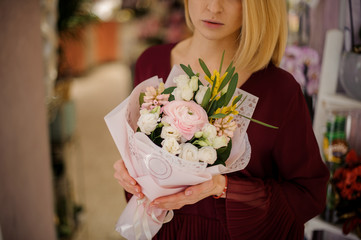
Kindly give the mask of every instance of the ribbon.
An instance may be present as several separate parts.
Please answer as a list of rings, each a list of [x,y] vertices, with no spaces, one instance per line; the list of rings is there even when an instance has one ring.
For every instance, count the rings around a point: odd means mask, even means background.
[[[143,232],[145,235],[147,240],[151,240],[152,238],[152,234],[149,226],[146,209],[150,208],[149,207],[150,201],[145,197],[141,198],[143,199],[137,199],[137,207],[133,218],[133,222],[135,237],[136,240],[140,239]],[[159,220],[154,211],[154,209],[151,209],[151,211],[150,215],[153,221],[154,221],[159,224],[163,224],[171,221],[174,215],[173,209],[166,212],[163,221]],[[162,213],[161,216],[163,215]]]
[[[146,197],[145,197],[141,199],[137,199],[137,207],[134,215],[133,222],[135,237],[136,240],[140,239],[140,238],[142,234],[142,227],[141,227],[139,219],[143,218],[144,220],[144,209],[142,212],[142,208],[140,206],[147,201]],[[143,222],[143,228],[145,224],[148,224]],[[147,239],[149,240],[149,238]],[[149,227],[148,228],[149,230]],[[147,237],[147,234],[146,235]]]

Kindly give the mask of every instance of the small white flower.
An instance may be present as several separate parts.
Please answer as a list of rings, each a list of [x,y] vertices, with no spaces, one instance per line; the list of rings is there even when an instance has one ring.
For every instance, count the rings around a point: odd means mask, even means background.
[[[195,99],[198,104],[202,104],[203,99],[206,92],[208,88],[208,87],[200,85],[197,93],[195,97]]]
[[[194,136],[196,138],[201,138],[203,136],[203,132],[201,131],[199,131],[195,133]]]
[[[165,126],[162,128],[161,137],[162,138],[164,139],[169,138],[174,138],[178,141],[180,141],[181,135],[178,130],[169,125],[170,126]]]
[[[205,162],[209,164],[213,164],[215,162],[217,158],[217,154],[216,150],[212,147],[208,146],[200,148],[198,154],[199,160]]]
[[[192,76],[189,82],[189,86],[191,87],[193,91],[196,91],[198,88],[198,77],[196,76]]]
[[[141,131],[142,132],[148,135],[152,132],[154,131],[158,124],[159,115],[156,113],[143,113],[142,115],[141,113],[139,120],[138,118],[137,124]]]
[[[211,145],[209,141],[207,140],[203,140],[205,139],[201,140],[198,140],[193,143],[196,144],[197,144],[201,146],[201,147],[210,146]]]
[[[190,143],[186,143],[182,145],[181,153],[180,153],[179,157],[186,160],[195,162],[199,160],[198,157],[198,148],[192,144]]]
[[[229,139],[225,136],[221,135],[223,136],[216,136],[213,140],[212,146],[216,149],[227,146]]]
[[[178,75],[180,76],[175,77],[173,81],[176,83],[178,89],[179,88],[183,88],[184,86],[188,86],[188,84],[190,80],[188,76],[189,75],[184,74],[182,75]]]
[[[204,137],[211,140],[215,138],[217,134],[217,130],[215,126],[211,124],[206,124],[202,129],[203,133],[203,137]]]
[[[150,112],[149,110],[144,108],[145,109],[141,109],[140,111],[140,115],[146,114]]]
[[[182,96],[182,92],[180,88],[179,89],[178,87],[174,89],[172,93],[172,96],[173,94],[175,100],[178,101],[183,100]]]
[[[181,93],[182,99],[186,101],[190,101],[193,97],[194,93],[191,87],[187,85],[181,88]]]
[[[175,138],[169,137],[171,138],[165,138],[162,142],[161,144],[163,149],[164,149],[170,153],[174,155],[179,154],[181,151],[181,147],[180,145]]]

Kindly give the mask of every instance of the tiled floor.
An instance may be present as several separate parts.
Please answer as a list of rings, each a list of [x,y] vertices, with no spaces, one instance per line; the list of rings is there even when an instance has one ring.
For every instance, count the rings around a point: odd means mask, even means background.
[[[114,229],[115,224],[125,205],[123,190],[113,177],[113,163],[121,157],[111,137],[104,121],[104,116],[129,95],[131,88],[131,75],[129,67],[117,62],[113,62],[96,67],[85,76],[76,79],[72,87],[72,98],[75,102],[76,110],[76,133],[74,139],[70,145],[68,151],[68,170],[70,177],[70,181],[73,187],[75,200],[83,206],[84,210],[80,217],[81,224],[73,239],[76,240],[110,240],[123,239]]]

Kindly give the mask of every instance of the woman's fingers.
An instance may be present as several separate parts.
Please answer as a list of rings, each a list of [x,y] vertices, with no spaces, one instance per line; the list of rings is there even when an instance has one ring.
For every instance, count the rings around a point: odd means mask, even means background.
[[[186,188],[184,191],[174,194],[162,197],[156,199],[152,202],[152,206],[156,206],[156,207],[169,210],[174,209],[178,209],[188,204],[193,204],[213,194],[211,194],[211,193],[214,187],[213,181],[211,180],[210,180],[203,183]]]
[[[116,171],[114,175],[114,176],[118,181],[125,182],[131,185],[136,185],[136,181],[129,175],[128,171],[125,166],[123,161],[121,160],[119,160],[115,162],[113,166]]]
[[[130,176],[129,173],[122,160],[119,160],[115,162],[113,166],[115,170],[114,176],[118,181],[121,186],[128,192],[140,198],[144,196],[142,192],[141,193],[141,188],[139,184],[135,181],[135,179]]]

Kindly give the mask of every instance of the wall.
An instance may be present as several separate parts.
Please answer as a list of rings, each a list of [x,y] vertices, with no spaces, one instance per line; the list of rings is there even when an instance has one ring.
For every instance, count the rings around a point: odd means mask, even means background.
[[[36,0],[0,0],[0,27],[1,31],[0,40],[0,130],[0,223],[3,240],[20,240],[25,239],[34,240],[51,240],[56,239],[54,223],[52,185],[47,124],[47,112],[45,102],[45,89],[42,50],[42,42],[40,30],[40,2]]]

